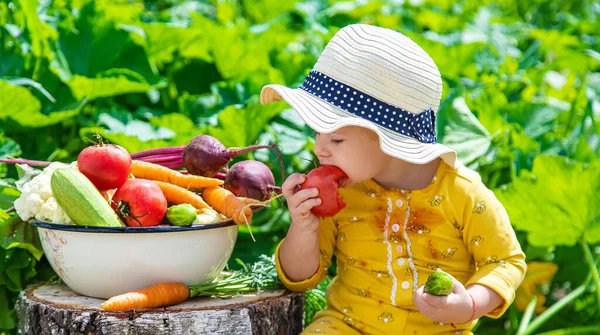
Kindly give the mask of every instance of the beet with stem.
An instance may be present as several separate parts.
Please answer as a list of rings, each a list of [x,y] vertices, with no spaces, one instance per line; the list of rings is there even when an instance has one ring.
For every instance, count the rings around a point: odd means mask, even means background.
[[[269,167],[260,161],[251,160],[239,161],[231,167],[225,177],[223,186],[237,196],[251,198],[262,201],[270,199],[273,193],[281,193],[281,188],[275,185],[274,177]]]
[[[195,137],[185,146],[152,149],[132,154],[132,159],[142,160],[155,163],[175,169],[181,168],[185,168],[188,173],[208,177],[214,177],[221,171],[227,169],[227,166],[233,158],[246,153],[260,149],[274,149],[282,165],[282,173],[283,171],[283,165],[280,154],[277,148],[276,144],[270,145],[253,145],[241,148],[227,148],[217,139],[209,135],[204,134]]]
[[[217,139],[208,135],[198,135],[186,146],[182,156],[183,164],[189,173],[209,177],[213,177],[225,167],[235,157],[255,150],[267,148],[275,148],[271,145],[254,145],[243,148],[236,148],[228,149]]]

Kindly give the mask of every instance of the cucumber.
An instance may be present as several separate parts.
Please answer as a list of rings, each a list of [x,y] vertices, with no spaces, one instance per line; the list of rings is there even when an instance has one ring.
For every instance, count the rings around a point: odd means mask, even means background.
[[[67,215],[76,225],[85,226],[97,226],[120,227],[125,226],[115,212],[88,178],[84,176],[81,172],[68,168],[60,168],[53,172],[50,183],[53,195],[59,205]]]

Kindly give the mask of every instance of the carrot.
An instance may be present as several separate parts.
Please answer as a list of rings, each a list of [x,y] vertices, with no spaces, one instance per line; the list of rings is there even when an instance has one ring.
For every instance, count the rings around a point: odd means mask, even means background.
[[[202,192],[202,196],[207,203],[214,209],[228,218],[232,218],[235,223],[240,224],[249,223],[252,218],[252,211],[249,205],[247,205],[239,199],[231,192],[221,187],[211,187],[203,190]]]
[[[112,297],[100,305],[107,311],[123,311],[147,308],[152,308],[177,304],[186,300],[190,295],[189,287],[184,284],[178,283],[163,283]]]
[[[197,194],[182,187],[172,184],[164,182],[158,181],[153,181],[158,185],[162,191],[168,203],[177,205],[187,203],[192,205],[197,209],[210,208],[210,207],[199,194]]]
[[[223,185],[223,181],[215,178],[211,178],[200,176],[183,174],[178,171],[156,164],[138,160],[133,160],[131,172],[136,178],[147,179],[171,183],[187,189],[198,189]]]

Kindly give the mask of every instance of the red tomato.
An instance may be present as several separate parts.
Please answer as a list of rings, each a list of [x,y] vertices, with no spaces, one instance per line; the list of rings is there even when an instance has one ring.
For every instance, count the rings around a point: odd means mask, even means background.
[[[306,181],[302,184],[301,189],[316,188],[319,190],[319,196],[323,202],[319,206],[313,207],[311,210],[313,214],[322,217],[328,217],[333,216],[340,212],[346,205],[342,197],[338,192],[338,188],[343,186],[348,177],[342,170],[335,166],[329,165],[324,165],[310,171],[307,175]]]
[[[163,222],[167,209],[167,201],[160,188],[157,184],[152,181],[143,179],[129,179],[115,192],[111,202],[112,206],[126,224],[128,226],[156,226]]]
[[[81,151],[78,157],[78,170],[82,173],[101,191],[118,188],[126,182],[130,174],[132,159],[128,152],[122,146],[103,144],[88,147]]]

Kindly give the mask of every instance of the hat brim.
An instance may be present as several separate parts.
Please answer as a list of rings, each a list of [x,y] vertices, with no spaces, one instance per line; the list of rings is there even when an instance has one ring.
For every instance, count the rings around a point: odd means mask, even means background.
[[[376,133],[380,140],[380,146],[383,152],[389,155],[414,164],[426,164],[440,157],[450,166],[457,168],[460,164],[456,157],[456,153],[453,149],[438,143],[434,144],[422,143],[412,138],[398,134],[369,121],[356,116],[322,100],[301,89],[292,89],[282,85],[273,84],[264,86],[260,95],[261,104],[266,104],[284,99],[291,106],[292,106],[309,127],[320,133],[330,133],[347,126],[358,126],[370,129]]]

